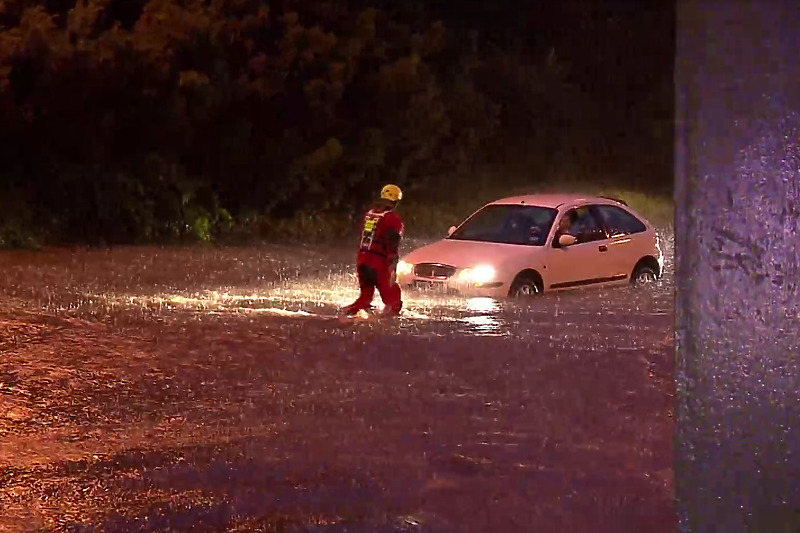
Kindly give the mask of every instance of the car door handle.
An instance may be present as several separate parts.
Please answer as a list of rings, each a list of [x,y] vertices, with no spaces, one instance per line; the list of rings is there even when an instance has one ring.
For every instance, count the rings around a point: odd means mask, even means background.
[[[599,247],[599,251],[602,252],[606,252],[608,249],[607,245],[600,245]]]

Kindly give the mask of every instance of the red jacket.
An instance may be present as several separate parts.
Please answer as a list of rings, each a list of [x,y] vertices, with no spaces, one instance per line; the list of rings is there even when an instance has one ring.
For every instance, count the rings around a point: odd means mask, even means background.
[[[395,259],[399,254],[399,245],[404,233],[404,225],[401,217],[393,208],[382,206],[376,206],[369,210],[364,217],[359,248],[359,252],[376,255],[388,259]]]

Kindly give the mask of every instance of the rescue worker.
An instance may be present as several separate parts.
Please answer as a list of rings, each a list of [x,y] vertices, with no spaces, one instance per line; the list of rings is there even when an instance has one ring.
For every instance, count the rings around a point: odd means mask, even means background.
[[[376,287],[384,304],[383,316],[398,316],[402,307],[402,298],[400,286],[396,283],[396,269],[399,258],[399,245],[404,233],[404,225],[401,217],[395,210],[397,203],[402,199],[402,191],[397,185],[387,184],[381,191],[379,201],[365,214],[357,258],[357,272],[360,290],[360,294],[356,301],[343,309],[346,315],[351,316],[370,308]]]

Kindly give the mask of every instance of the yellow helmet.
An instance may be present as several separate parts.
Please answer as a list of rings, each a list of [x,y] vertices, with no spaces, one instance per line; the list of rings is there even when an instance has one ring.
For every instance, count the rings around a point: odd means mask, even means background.
[[[383,187],[380,195],[381,199],[390,200],[388,201],[396,202],[402,199],[402,193],[401,189],[397,186],[392,184],[388,184]]]

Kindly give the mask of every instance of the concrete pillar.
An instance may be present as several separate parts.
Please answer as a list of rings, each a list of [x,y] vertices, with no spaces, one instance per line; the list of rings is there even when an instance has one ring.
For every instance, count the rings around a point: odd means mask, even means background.
[[[779,533],[800,531],[800,216],[800,4],[797,0],[679,0],[677,14],[676,93],[676,239],[678,358],[678,426],[676,444],[676,475],[682,531],[733,533],[745,531]]]

